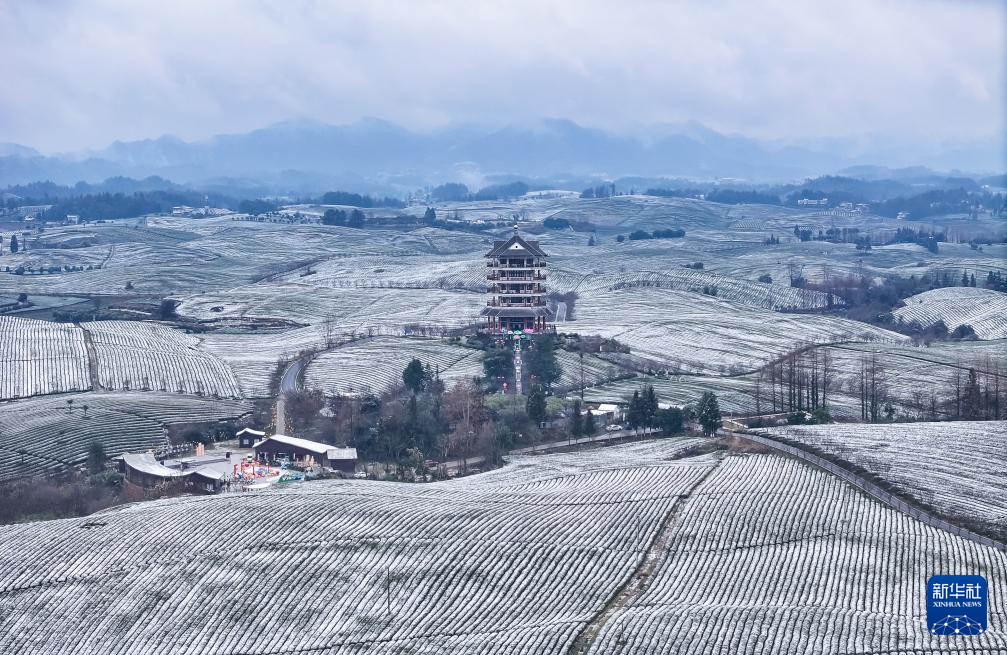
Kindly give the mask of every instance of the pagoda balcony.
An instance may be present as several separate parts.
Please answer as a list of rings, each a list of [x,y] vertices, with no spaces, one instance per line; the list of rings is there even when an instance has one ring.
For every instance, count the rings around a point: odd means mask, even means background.
[[[495,300],[491,300],[486,303],[488,307],[512,308],[525,307],[546,307],[546,303],[542,301],[522,302],[500,302]]]
[[[500,295],[534,296],[537,295],[542,295],[546,293],[544,288],[540,287],[533,289],[509,289],[496,287],[489,292]]]
[[[546,275],[539,273],[528,275],[504,275],[494,272],[487,275],[487,280],[491,281],[508,282],[523,282],[546,281]]]
[[[546,268],[547,266],[546,262],[542,262],[530,264],[506,264],[492,261],[487,263],[487,267],[502,270],[525,270],[534,271],[535,269]]]

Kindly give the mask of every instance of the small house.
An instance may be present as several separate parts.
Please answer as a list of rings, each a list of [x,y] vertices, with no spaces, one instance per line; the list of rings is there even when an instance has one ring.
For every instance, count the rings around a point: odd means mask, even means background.
[[[333,468],[345,472],[354,472],[357,457],[356,448],[339,448],[315,441],[282,435],[273,435],[254,444],[256,459],[274,460],[288,458],[292,461],[307,463]]]
[[[264,432],[248,428],[244,428],[237,432],[235,436],[238,438],[239,446],[241,448],[252,448],[256,442],[263,440],[266,437]]]

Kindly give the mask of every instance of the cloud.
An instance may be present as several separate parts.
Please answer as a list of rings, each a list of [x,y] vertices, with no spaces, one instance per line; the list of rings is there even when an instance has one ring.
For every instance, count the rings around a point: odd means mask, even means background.
[[[422,130],[451,122],[512,123],[553,116],[619,131],[642,125],[695,120],[719,130],[788,141],[882,134],[896,142],[960,142],[1001,137],[1005,125],[1004,3],[895,0],[728,2],[609,2],[582,0],[316,2],[312,1],[177,0],[169,3],[138,3],[119,0],[23,3],[0,2],[0,57],[5,63],[5,93],[0,105],[0,140],[24,143],[48,151],[102,146],[114,139],[138,139],[169,133],[188,139],[251,129],[294,117],[341,123],[372,115]]]

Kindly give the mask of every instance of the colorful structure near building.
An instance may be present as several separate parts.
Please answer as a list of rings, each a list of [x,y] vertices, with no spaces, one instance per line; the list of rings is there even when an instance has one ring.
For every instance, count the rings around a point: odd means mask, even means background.
[[[540,332],[547,329],[552,316],[546,300],[546,253],[541,249],[536,241],[526,240],[519,236],[516,225],[513,236],[508,240],[495,242],[493,248],[485,255],[489,260],[487,264],[488,290],[491,297],[482,313],[486,320],[486,329],[492,333],[522,331]]]

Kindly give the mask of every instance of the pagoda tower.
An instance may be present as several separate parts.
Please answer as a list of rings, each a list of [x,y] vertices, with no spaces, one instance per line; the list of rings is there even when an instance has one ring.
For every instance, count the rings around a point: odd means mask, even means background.
[[[488,292],[491,296],[481,314],[486,318],[486,329],[492,333],[523,331],[541,332],[548,329],[552,313],[547,306],[546,295],[546,253],[539,247],[538,242],[524,239],[518,234],[518,228],[515,224],[513,236],[505,241],[495,241],[493,248],[484,256],[488,258],[487,267]]]

